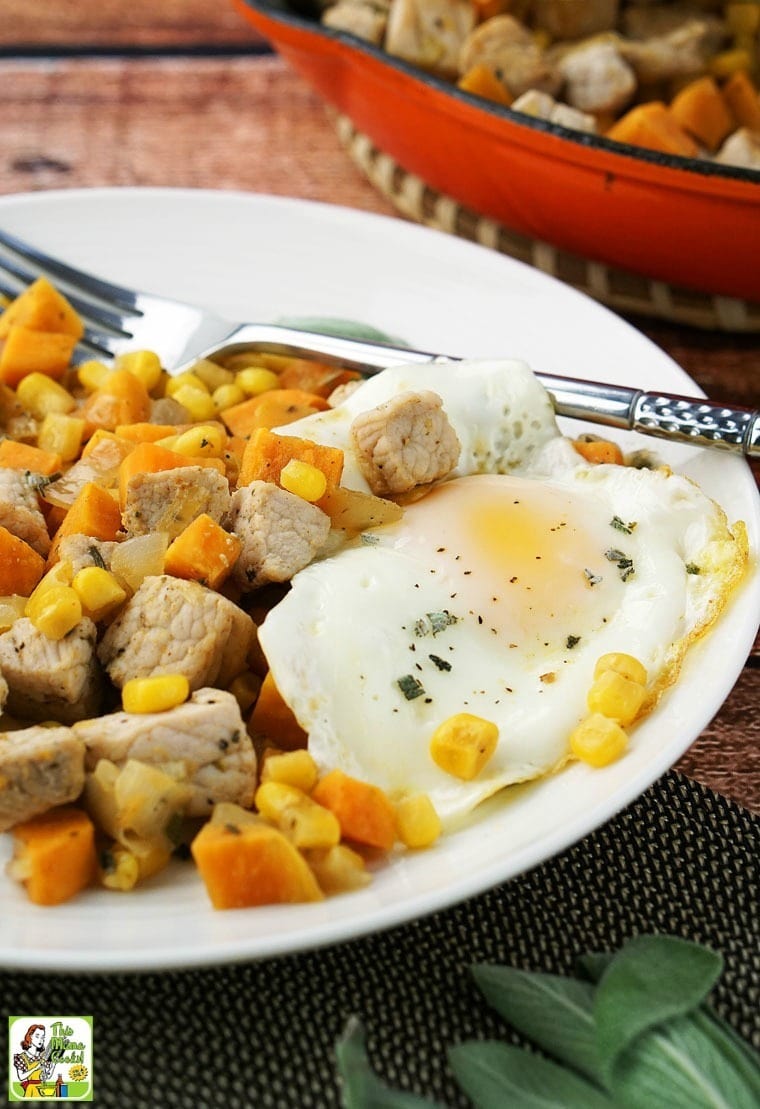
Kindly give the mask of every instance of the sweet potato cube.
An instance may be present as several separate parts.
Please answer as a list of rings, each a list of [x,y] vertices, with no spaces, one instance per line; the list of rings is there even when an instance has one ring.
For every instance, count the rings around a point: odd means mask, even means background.
[[[5,438],[0,443],[0,467],[16,469],[42,475],[49,476],[60,471],[62,467],[62,460],[60,455],[25,443]]]
[[[32,820],[15,826],[12,831],[15,850],[10,868],[11,874],[24,884],[30,901],[40,905],[57,905],[73,897],[91,883],[97,871],[94,825],[85,812],[69,805],[52,810]]]
[[[240,553],[242,543],[238,537],[225,531],[212,517],[204,513],[195,518],[173,541],[166,552],[164,564],[165,572],[180,578],[198,581],[212,589],[218,589],[229,576]]]
[[[659,101],[652,101],[636,106],[630,110],[607,131],[607,137],[613,140],[669,154],[687,157],[695,157],[698,153],[697,145],[682,128],[666,105]]]
[[[278,829],[265,822],[242,822],[238,823],[207,822],[192,842],[191,851],[205,884],[213,906],[217,909],[239,908],[281,903],[311,902],[321,900],[323,896],[312,871],[301,854]]]
[[[717,84],[712,76],[703,76],[691,82],[678,92],[671,102],[670,109],[675,119],[685,131],[711,151],[715,150],[735,127],[735,121]]]
[[[342,474],[344,458],[343,451],[338,448],[320,445],[302,438],[277,434],[266,428],[260,428],[253,432],[244,451],[237,486],[247,485],[256,480],[264,480],[279,484],[282,470],[290,460],[295,459],[308,463],[319,469],[325,474],[328,489],[334,489],[339,485]]]
[[[0,596],[18,595],[28,597],[41,579],[45,570],[45,560],[27,543],[0,525]]]
[[[738,126],[745,127],[753,131],[760,132],[760,93],[745,70],[739,70],[732,75],[723,87],[722,92],[723,97]]]
[[[278,374],[281,389],[296,388],[326,398],[340,385],[357,380],[361,380],[361,376],[358,372],[306,359],[293,359]]]
[[[119,507],[109,492],[94,482],[87,482],[77,496],[55,534],[48,558],[48,565],[51,566],[58,558],[58,550],[62,538],[69,535],[82,534],[104,541],[115,541],[121,528],[121,513]]]
[[[150,414],[151,400],[149,393],[140,379],[127,370],[116,370],[108,375],[101,386],[88,396],[82,410],[82,414],[89,428],[103,428],[113,431],[118,426],[146,422]]]
[[[265,738],[273,745],[288,751],[307,747],[307,734],[300,726],[292,711],[283,698],[275,683],[272,672],[268,671],[264,679],[255,705],[249,721],[249,730],[253,735]]]
[[[12,323],[5,337],[0,352],[0,382],[15,388],[24,377],[33,372],[39,372],[55,379],[62,377],[69,365],[77,340],[73,335],[37,330]]]
[[[312,792],[312,799],[333,812],[338,820],[344,837],[357,843],[386,850],[392,849],[396,836],[396,820],[393,806],[386,794],[378,787],[347,775],[336,768],[321,779]]]
[[[459,80],[458,87],[462,90],[508,107],[512,104],[513,98],[505,86],[497,77],[490,66],[481,62],[471,67]]]
[[[38,331],[59,333],[73,336],[77,342],[85,332],[81,318],[66,298],[44,277],[40,277],[18,296],[11,303],[0,316],[0,338],[6,337],[11,326],[18,325]]]
[[[285,425],[301,418],[329,408],[326,399],[300,389],[289,389],[274,389],[227,408],[220,415],[228,430],[232,435],[247,438],[258,428],[273,428]]]

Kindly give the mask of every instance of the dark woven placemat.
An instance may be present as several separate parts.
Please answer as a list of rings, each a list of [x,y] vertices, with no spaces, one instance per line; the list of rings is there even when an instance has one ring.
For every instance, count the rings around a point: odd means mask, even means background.
[[[474,962],[501,962],[530,969],[570,971],[574,957],[585,950],[614,948],[638,932],[669,932],[707,944],[723,953],[726,968],[714,998],[717,1010],[745,1037],[760,1047],[760,952],[758,914],[758,822],[750,813],[672,771],[615,819],[560,856],[525,875],[463,904],[394,930],[342,945],[276,960],[167,974],[92,976],[0,974],[0,993],[6,1013],[56,1012],[94,1015],[94,1083],[96,1104],[123,1109],[197,1109],[233,1106],[257,1109],[318,1109],[340,1105],[333,1046],[353,1013],[366,1024],[369,1053],[378,1073],[392,1083],[439,1099],[453,1108],[467,1104],[446,1069],[445,1046],[469,1037],[506,1037],[509,1033],[473,988],[467,967]]]

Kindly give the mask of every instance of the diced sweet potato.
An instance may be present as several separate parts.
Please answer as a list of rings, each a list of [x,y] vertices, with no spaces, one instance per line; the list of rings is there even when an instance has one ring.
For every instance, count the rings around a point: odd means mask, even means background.
[[[27,598],[41,579],[45,570],[45,560],[27,543],[0,525],[0,596],[9,596],[16,594]]]
[[[281,389],[295,388],[325,398],[338,386],[362,378],[358,372],[305,359],[292,359],[278,374]]]
[[[0,317],[0,338],[6,337],[12,325],[18,325],[35,330],[70,335],[77,341],[83,336],[84,328],[81,318],[66,298],[44,277],[40,277],[10,303]]]
[[[327,410],[329,406],[324,398],[300,389],[274,389],[227,408],[220,414],[227,428],[232,435],[247,438],[258,428],[272,428],[286,425],[296,420],[319,411]]]
[[[671,102],[670,109],[675,119],[685,131],[711,151],[715,150],[735,127],[735,121],[717,84],[711,76],[703,76],[691,82],[678,92]]]
[[[698,153],[698,146],[681,127],[665,104],[659,101],[651,101],[632,108],[607,131],[607,137],[616,141],[646,148],[668,154],[690,157],[696,157]]]
[[[25,443],[6,438],[0,441],[0,467],[15,469],[48,476],[59,472],[62,467],[62,460],[60,455]]]
[[[349,776],[336,768],[321,779],[312,792],[312,799],[333,812],[340,823],[342,835],[346,838],[363,845],[379,848],[386,851],[392,849],[396,836],[396,821],[394,808],[386,794],[376,786]]]
[[[623,453],[618,445],[610,441],[601,439],[597,440],[572,440],[573,446],[577,452],[589,462],[594,463],[610,463],[622,465],[624,461]]]
[[[115,541],[121,528],[121,515],[119,507],[109,492],[94,482],[88,482],[79,493],[55,534],[48,558],[48,566],[52,565],[58,558],[58,550],[61,540],[67,535],[82,534],[104,541]]]
[[[266,428],[260,428],[252,433],[244,451],[238,478],[238,486],[246,485],[255,480],[264,480],[279,484],[281,471],[292,458],[313,465],[325,474],[328,489],[334,489],[340,484],[344,459],[343,451],[338,448],[320,445],[302,438],[277,434]]]
[[[241,540],[235,535],[227,532],[211,517],[204,513],[191,522],[170,545],[165,555],[164,568],[166,573],[185,579],[196,580],[212,589],[218,589],[230,575],[242,547]]]
[[[57,905],[76,895],[93,881],[97,870],[94,826],[86,812],[71,806],[64,806],[50,811],[32,820],[15,826],[12,830],[15,852],[10,868],[11,874],[24,884],[29,900],[40,905]]]
[[[178,430],[176,426],[172,425],[155,424],[147,422],[138,422],[130,424],[117,425],[114,433],[119,437],[135,443],[149,442],[154,443],[162,439],[176,435]]]
[[[77,340],[73,335],[37,330],[13,324],[9,328],[0,351],[0,382],[13,387],[17,386],[22,379],[32,372],[39,372],[55,379],[62,377],[69,365]]]
[[[739,70],[732,75],[723,87],[722,92],[725,102],[736,120],[738,126],[746,127],[753,131],[760,132],[760,94],[748,74],[744,70]]]
[[[280,693],[275,683],[272,673],[268,671],[264,679],[249,722],[249,730],[252,735],[262,737],[282,750],[294,750],[306,747],[308,738]]]
[[[512,104],[513,98],[503,83],[498,79],[489,66],[481,62],[469,69],[459,80],[458,87],[462,90],[508,107]]]
[[[82,415],[90,429],[101,428],[112,430],[121,425],[128,425],[147,421],[150,414],[151,401],[149,393],[139,378],[127,370],[116,370],[108,375],[101,386],[88,397],[82,409]]]
[[[236,823],[207,822],[192,842],[191,851],[205,884],[214,909],[228,909],[280,903],[311,902],[321,900],[323,895],[311,870],[301,854],[278,829],[263,822],[244,822]]]

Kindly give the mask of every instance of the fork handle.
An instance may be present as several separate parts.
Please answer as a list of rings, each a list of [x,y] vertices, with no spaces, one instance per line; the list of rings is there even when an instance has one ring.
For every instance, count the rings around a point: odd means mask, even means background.
[[[728,406],[704,399],[635,389],[539,373],[535,375],[552,397],[557,415],[640,432],[649,436],[742,454],[750,458],[760,458],[760,411],[738,406]],[[247,324],[237,328],[224,344],[225,351],[249,349],[307,357],[314,357],[371,375],[391,366],[414,363],[458,361],[462,359],[392,345],[268,324]]]

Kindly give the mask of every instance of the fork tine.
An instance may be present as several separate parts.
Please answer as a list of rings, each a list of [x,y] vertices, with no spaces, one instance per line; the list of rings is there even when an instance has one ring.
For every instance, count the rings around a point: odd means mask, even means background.
[[[137,295],[135,291],[93,276],[49,255],[15,236],[0,229],[0,244],[23,260],[36,266],[80,292],[100,299],[107,304],[125,311],[140,314],[137,305]]]

